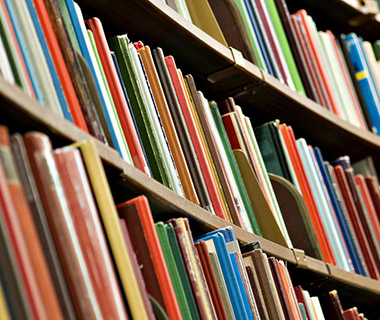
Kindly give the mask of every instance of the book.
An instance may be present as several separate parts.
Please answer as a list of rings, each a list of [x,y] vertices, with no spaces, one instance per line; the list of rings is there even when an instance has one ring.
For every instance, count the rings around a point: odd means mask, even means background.
[[[154,224],[148,201],[145,196],[140,196],[138,197],[117,205],[118,215],[125,220],[134,246],[136,249],[138,244],[142,240],[146,242],[144,252],[138,251],[142,258],[143,256],[148,257],[152,264],[150,270],[142,271],[146,282],[148,282],[147,273],[156,273],[159,288],[155,288],[161,292],[162,297],[159,301],[162,307],[166,310],[169,317],[176,318],[181,318],[181,314],[167,267]],[[144,262],[138,256],[137,258],[140,264]],[[137,233],[136,227],[139,223],[140,227]],[[140,240],[136,236],[140,233]],[[150,290],[150,285],[147,289]]]
[[[6,303],[2,286],[0,284],[0,315],[1,319],[8,320],[10,320],[10,316],[7,304]]]
[[[380,115],[379,111],[380,105],[379,98],[376,92],[376,89],[372,80],[369,76],[366,66],[363,54],[361,50],[358,38],[355,34],[351,33],[345,37],[344,41],[350,58],[352,62],[354,69],[356,78],[359,84],[361,90],[363,94],[363,97],[366,103],[366,107],[371,119],[372,129],[375,133],[379,132],[379,119]]]
[[[99,305],[103,317],[126,319],[126,312],[123,303],[122,298],[114,269],[108,249],[104,233],[88,179],[80,152],[78,149],[71,147],[66,147],[54,150],[54,156],[59,174],[63,185],[64,193],[66,197],[80,245],[82,249],[85,261],[88,267],[89,273]]]
[[[337,290],[333,290],[320,296],[320,301],[322,309],[326,319],[331,319],[344,320],[343,311],[343,310],[339,297]]]

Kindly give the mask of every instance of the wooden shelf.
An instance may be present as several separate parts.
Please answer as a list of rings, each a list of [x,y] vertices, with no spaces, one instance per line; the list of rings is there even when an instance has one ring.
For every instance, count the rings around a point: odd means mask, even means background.
[[[229,223],[188,201],[125,162],[120,158],[117,152],[94,138],[85,133],[66,120],[59,117],[51,111],[26,95],[22,90],[7,83],[4,79],[0,77],[0,102],[2,106],[2,116],[0,122],[8,126],[11,132],[19,132],[24,133],[31,130],[36,130],[46,133],[51,137],[54,147],[60,147],[79,140],[89,139],[93,141],[105,167],[112,191],[116,202],[125,201],[139,194],[145,194],[149,199],[155,219],[159,220],[179,216],[184,216],[189,218],[194,233],[200,233],[233,225]],[[274,256],[287,262],[293,278],[296,284],[301,283],[312,290],[323,288],[344,288],[349,300],[354,303],[362,297],[370,297],[372,301],[380,301],[380,282],[348,272],[332,266],[328,266],[322,261],[306,256],[304,265],[298,265],[293,251],[250,233],[236,226],[232,226],[240,243],[247,243],[259,240],[264,251],[270,256]],[[357,292],[361,293],[359,299],[355,296]]]

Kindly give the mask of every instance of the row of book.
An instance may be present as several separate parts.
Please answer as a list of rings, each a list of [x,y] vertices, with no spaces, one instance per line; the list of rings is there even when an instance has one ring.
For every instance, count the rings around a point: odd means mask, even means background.
[[[107,42],[100,20],[94,18],[87,20],[87,31],[79,10],[72,1],[68,0],[60,4],[70,12],[68,24],[74,28],[71,39],[67,38],[63,56],[71,59],[59,67],[75,71],[87,69],[96,70],[95,77],[74,77],[72,84],[78,81],[83,85],[82,89],[97,88],[96,82],[105,92],[92,90],[94,101],[107,100],[111,107],[101,108],[91,104],[83,110],[75,109],[84,118],[87,126],[93,134],[101,133],[100,138],[115,148],[123,159],[182,196],[212,213],[245,229],[289,248],[296,247],[304,250],[308,254],[348,270],[378,279],[380,267],[380,236],[378,198],[377,187],[369,182],[365,184],[362,177],[355,178],[367,195],[370,189],[372,198],[362,195],[365,206],[356,201],[354,209],[351,202],[340,204],[343,194],[357,199],[355,181],[351,179],[351,190],[340,186],[341,190],[337,190],[338,174],[325,165],[317,148],[312,154],[304,139],[296,140],[290,127],[273,123],[253,130],[250,120],[234,102],[231,98],[218,103],[207,101],[202,92],[198,91],[191,75],[183,76],[170,55],[166,57],[160,48],[151,50],[140,42],[131,43],[126,35],[114,37]],[[286,205],[281,208],[267,171],[288,179],[302,196],[306,206],[296,225]],[[51,42],[68,33],[63,29],[47,28]],[[51,19],[58,16],[61,8],[51,0]],[[78,60],[72,60],[75,42],[82,54],[77,54]],[[41,13],[47,13],[49,7],[39,2]],[[281,160],[274,172],[272,166],[275,159]],[[305,232],[301,238],[299,230],[300,225]],[[272,154],[267,155],[270,142]],[[10,30],[11,24],[2,24]],[[62,86],[71,84],[68,79]],[[82,61],[75,66],[70,63]]]
[[[243,56],[299,93],[308,97],[352,124],[363,129],[369,128],[376,133],[380,132],[379,75],[380,69],[371,44],[353,34],[341,35],[339,40],[329,31],[323,32],[318,30],[312,18],[304,10],[300,10],[293,14],[289,14],[285,0],[231,0],[222,2],[214,0],[194,1],[190,0],[184,1],[166,1],[172,8],[226,46],[231,46],[242,52]],[[374,44],[376,51],[379,43]]]
[[[310,244],[302,246],[299,241],[295,239],[293,245],[302,249],[308,254],[349,271],[379,279],[380,253],[379,247],[380,239],[379,191],[376,172],[367,172],[371,166],[363,165],[367,160],[357,164],[355,174],[348,156],[339,158],[331,162],[325,161],[319,148],[308,145],[304,138],[295,139],[292,128],[278,122],[270,122],[256,128],[258,142],[268,171],[284,178],[291,182],[302,196],[306,207],[303,219],[303,225]],[[283,211],[285,220],[291,239],[296,236],[302,223],[298,223],[297,228],[291,227],[290,220]]]
[[[317,297],[312,297],[299,286],[293,287],[286,265],[273,257],[268,257],[254,242],[240,247],[232,228],[219,229],[193,238],[189,221],[185,218],[174,218],[164,222],[155,222],[147,198],[141,195],[115,206],[103,167],[94,147],[88,140],[54,150],[49,139],[42,133],[30,132],[22,136],[17,133],[10,136],[6,127],[0,127],[0,210],[0,314],[4,319],[125,319],[129,317],[140,319],[324,319],[324,314],[331,319],[330,298],[321,304]]]

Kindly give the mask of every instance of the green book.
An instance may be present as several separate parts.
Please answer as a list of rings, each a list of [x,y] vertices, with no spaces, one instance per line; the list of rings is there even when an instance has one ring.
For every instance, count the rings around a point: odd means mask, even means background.
[[[246,189],[237,163],[232,151],[232,150],[227,133],[224,127],[222,119],[218,108],[216,102],[211,102],[209,104],[214,120],[223,143],[224,148],[228,158],[228,161],[232,169],[243,203],[245,209],[247,213],[253,232],[257,235],[262,236],[260,229],[258,224]]]
[[[129,40],[126,35],[109,38],[109,45],[111,50],[114,51],[117,59],[120,71],[127,93],[130,102],[131,108],[135,118],[137,127],[154,179],[171,188],[171,185],[168,176],[167,168],[164,163],[158,143],[154,136],[154,130],[149,121],[147,107],[144,103],[141,91],[138,84],[137,76],[134,71],[131,54],[129,47]]]
[[[266,167],[268,172],[282,177],[286,179],[291,182],[292,181],[286,161],[285,157],[278,134],[278,131],[275,126],[275,124],[273,121],[264,124],[254,129],[257,141]]]
[[[176,261],[167,232],[165,224],[162,222],[157,222],[155,225],[157,232],[167,265],[171,280],[172,280],[173,286],[178,302],[183,319],[192,319],[187,297],[187,293],[184,288],[183,282],[180,275],[179,271],[177,267]]]
[[[305,307],[303,303],[299,303],[299,308],[301,312],[303,320],[308,320],[308,318]]]
[[[373,48],[376,59],[378,62],[380,59],[380,40],[378,40],[373,43]]]
[[[293,81],[295,87],[298,93],[302,94],[302,95],[306,96],[306,95],[294,58],[287,38],[274,0],[265,0],[272,22],[278,39],[283,53]]]

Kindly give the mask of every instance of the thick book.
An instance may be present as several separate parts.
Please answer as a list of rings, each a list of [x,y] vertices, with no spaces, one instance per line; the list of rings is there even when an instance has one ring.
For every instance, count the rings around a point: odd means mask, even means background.
[[[23,188],[16,167],[14,158],[11,149],[10,137],[7,128],[2,126],[0,129],[0,157],[3,163],[9,189],[15,209],[15,213],[20,225],[25,240],[26,246],[31,263],[33,273],[40,293],[44,308],[48,317],[57,317],[58,320],[63,318],[53,284],[52,278],[49,272],[46,260],[43,253],[42,248],[32,216],[24,189]]]
[[[70,210],[80,245],[82,249],[85,261],[88,267],[89,273],[103,318],[113,318],[126,319],[126,314],[119,286],[109,252],[108,247],[95,202],[81,155],[78,149],[71,147],[66,147],[55,150],[54,156],[62,183],[64,191]]]
[[[160,304],[167,312],[170,318],[181,319],[181,313],[166,264],[158,236],[155,228],[153,219],[148,200],[145,196],[141,196],[119,204],[117,206],[119,217],[125,220],[134,246],[137,251],[138,242],[146,242],[144,251],[139,250],[137,258],[140,264],[143,264],[143,260],[139,260],[144,256],[149,258],[147,259],[152,261],[150,270],[142,271],[146,282],[147,280],[148,273],[155,273],[158,281],[158,289],[161,294],[162,298],[158,295]]]
[[[320,297],[320,301],[323,312],[326,320],[344,320],[343,311],[343,310],[339,297],[337,290],[333,290],[323,294]]]
[[[123,233],[119,222],[119,218],[103,166],[99,156],[96,151],[95,146],[88,139],[71,145],[81,150],[82,155],[91,186],[100,215],[115,264],[124,294],[128,303],[129,309],[133,318],[144,319],[149,319],[149,317],[138,283],[131,259],[132,252],[129,252],[125,242]]]
[[[378,95],[376,91],[375,85],[372,80],[369,74],[369,71],[366,66],[365,58],[363,53],[358,39],[355,34],[351,33],[352,34],[347,35],[344,40],[348,53],[350,59],[354,68],[356,78],[358,82],[364,98],[366,107],[372,122],[372,129],[375,133],[379,134],[380,130],[380,103]]]

